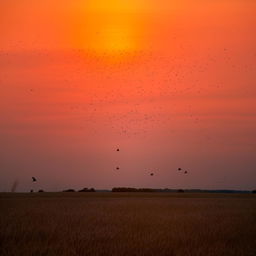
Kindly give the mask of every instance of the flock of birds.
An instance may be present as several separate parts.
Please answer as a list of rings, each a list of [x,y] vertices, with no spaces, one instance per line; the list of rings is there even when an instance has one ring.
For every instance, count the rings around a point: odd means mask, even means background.
[[[183,169],[179,167],[179,168],[176,169],[180,172],[183,172],[184,174],[188,174],[188,171],[187,170],[183,170]],[[32,180],[33,184],[35,182],[37,182],[37,180],[33,175]],[[154,176],[155,174],[156,173],[152,172],[151,171],[150,176]],[[117,165],[116,170],[119,170],[121,168],[118,166]],[[115,150],[118,152],[121,150],[118,148]]]
[[[184,56],[183,49],[180,49],[176,56],[167,57],[160,54],[155,54],[153,50],[148,52],[142,51],[133,54],[129,53],[121,52],[110,62],[105,54],[99,57],[96,53],[90,52],[86,53],[78,51],[73,52],[59,60],[60,57],[53,55],[54,59],[61,61],[65,61],[65,73],[63,76],[63,69],[57,70],[55,76],[60,78],[60,83],[49,83],[46,88],[45,85],[39,85],[37,89],[30,88],[29,93],[39,98],[43,97],[48,92],[53,92],[60,97],[63,90],[71,94],[73,100],[67,100],[61,106],[67,119],[75,115],[77,121],[73,122],[72,126],[81,130],[89,130],[89,132],[96,135],[100,133],[99,126],[99,119],[111,132],[127,138],[132,138],[135,136],[147,136],[154,130],[171,126],[170,122],[174,120],[177,115],[184,115],[191,124],[200,127],[202,119],[198,115],[192,104],[187,103],[184,106],[174,99],[182,99],[185,97],[201,97],[207,93],[207,88],[211,90],[214,87],[218,88],[223,85],[221,80],[215,81],[207,87],[200,81],[203,72],[207,72],[213,61],[210,57],[206,62],[198,61],[192,61]],[[55,107],[48,114],[52,115],[59,110],[54,97],[47,102]],[[51,53],[46,54],[40,58],[51,60]],[[178,131],[175,127],[168,130],[168,134],[172,134]],[[203,136],[208,139],[208,132],[204,129]],[[113,106],[117,108],[121,106],[120,111],[113,110]],[[121,56],[128,54],[129,61]],[[155,110],[150,110],[151,105]],[[49,111],[46,107],[44,111]],[[74,96],[79,94],[79,97]]]
[[[181,170],[184,174],[188,174],[188,171],[185,170],[184,172],[182,168],[178,168],[177,170],[181,172]],[[150,173],[150,176],[154,176],[154,173]]]
[[[177,170],[180,172],[183,172],[184,174],[188,174],[188,171],[187,170],[183,170],[183,169],[179,167]],[[150,176],[154,176],[156,174],[152,172],[151,171]],[[118,166],[117,165],[116,170],[119,170],[121,168]],[[118,148],[115,150],[118,152],[121,150]]]

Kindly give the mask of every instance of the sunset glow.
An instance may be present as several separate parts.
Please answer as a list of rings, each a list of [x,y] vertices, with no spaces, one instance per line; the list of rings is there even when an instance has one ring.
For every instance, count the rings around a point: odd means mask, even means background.
[[[117,1],[111,1],[106,5],[106,1],[96,1],[90,2],[90,0],[84,11],[84,20],[81,20],[80,26],[77,30],[77,45],[83,49],[88,50],[92,50],[101,55],[107,54],[114,55],[124,52],[131,52],[139,48],[138,42],[136,36],[138,33],[139,28],[135,26],[138,17],[132,13],[126,12],[125,6],[132,6],[132,3],[124,5]]]

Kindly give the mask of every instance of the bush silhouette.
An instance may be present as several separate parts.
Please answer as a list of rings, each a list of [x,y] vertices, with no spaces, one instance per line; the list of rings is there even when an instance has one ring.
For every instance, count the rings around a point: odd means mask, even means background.
[[[73,189],[66,189],[68,190],[63,190],[63,192],[75,192],[75,190]]]
[[[95,189],[93,188],[87,189],[89,188],[84,188],[78,191],[79,192],[95,192]]]
[[[154,189],[146,188],[142,188],[136,189],[138,188],[122,187],[114,187],[112,190],[112,192],[152,192],[156,191]]]

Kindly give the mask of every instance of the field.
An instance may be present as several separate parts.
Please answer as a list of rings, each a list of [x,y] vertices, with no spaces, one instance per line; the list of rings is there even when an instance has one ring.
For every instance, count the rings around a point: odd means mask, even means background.
[[[237,255],[256,256],[256,195],[250,194],[224,194],[148,193],[36,193],[30,194],[12,193],[1,193],[0,198],[0,255],[4,256],[19,255],[33,256],[52,255],[70,256],[75,255],[83,256],[98,255],[106,256],[110,255],[119,256],[125,255],[184,256],[228,256]]]

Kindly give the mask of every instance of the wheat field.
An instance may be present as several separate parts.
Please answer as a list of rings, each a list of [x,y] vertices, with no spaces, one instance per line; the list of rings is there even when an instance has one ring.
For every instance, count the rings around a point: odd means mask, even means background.
[[[13,193],[0,193],[0,255],[5,256],[15,255],[38,256],[58,255],[65,256],[79,255],[84,256],[99,255],[106,256],[110,255],[119,256],[125,255],[174,256],[236,256],[241,255],[256,256],[256,196],[252,194],[220,194],[136,193],[100,193],[35,193],[31,194]]]

